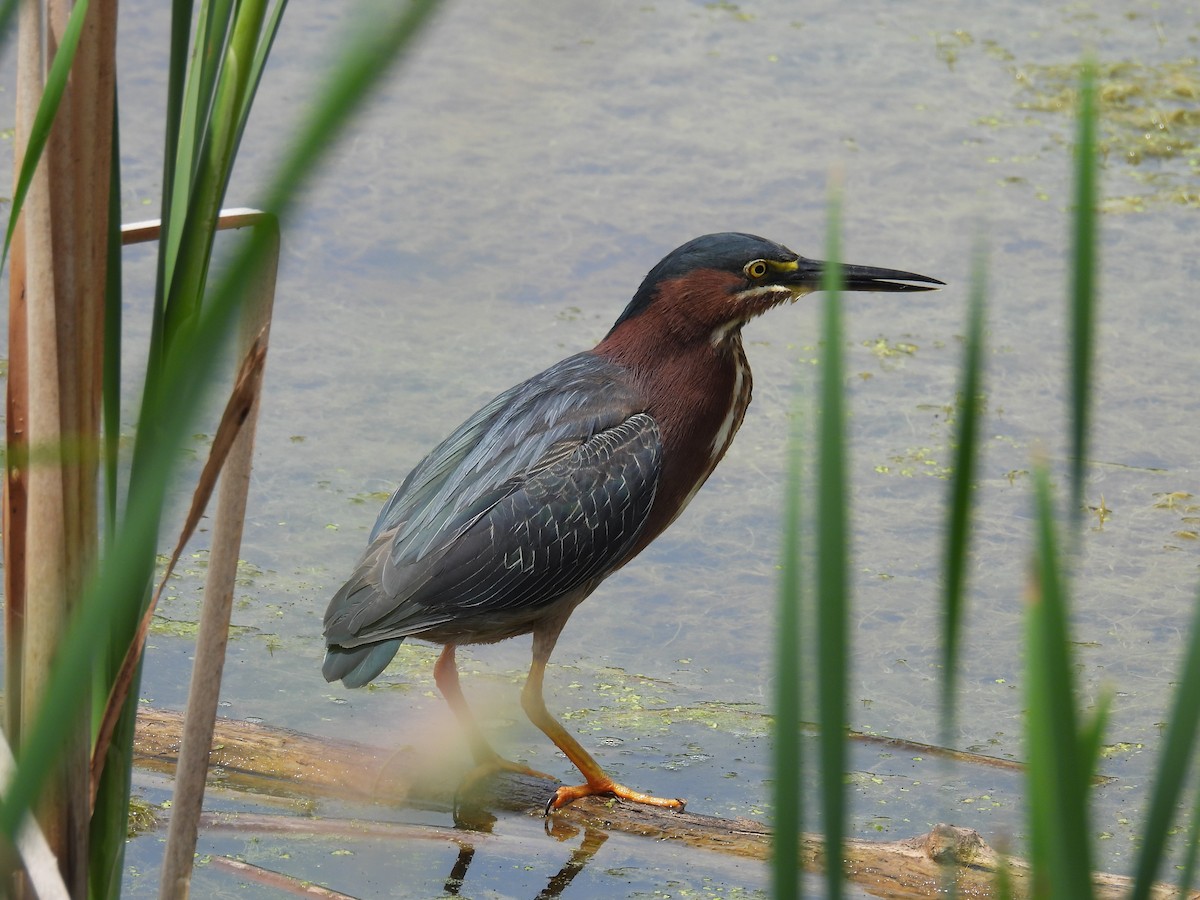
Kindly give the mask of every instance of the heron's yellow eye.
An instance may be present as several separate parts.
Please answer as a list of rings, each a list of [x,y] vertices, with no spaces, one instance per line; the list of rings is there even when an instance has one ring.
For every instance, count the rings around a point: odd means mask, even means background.
[[[768,267],[765,261],[761,260],[756,260],[747,264],[744,270],[747,275],[752,278],[757,279],[764,277],[768,271]]]

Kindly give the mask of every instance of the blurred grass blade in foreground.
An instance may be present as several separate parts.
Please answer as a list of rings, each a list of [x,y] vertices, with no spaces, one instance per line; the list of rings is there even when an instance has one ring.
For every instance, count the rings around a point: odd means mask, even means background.
[[[986,254],[980,242],[973,256],[966,337],[958,392],[956,418],[955,455],[950,485],[943,564],[942,647],[942,743],[949,748],[955,744],[955,703],[958,659],[961,637],[971,525],[979,451],[977,438],[983,403],[982,368],[984,320],[986,297]]]
[[[841,313],[842,276],[840,242],[840,196],[832,192],[828,212],[826,263],[824,270],[824,318],[817,461],[816,579],[818,687],[820,773],[825,851],[826,897],[837,900],[843,893],[842,859],[846,824],[846,703],[848,668],[848,492],[845,468],[846,455]]]
[[[779,581],[778,622],[775,654],[774,805],[774,824],[772,864],[772,889],[775,897],[801,897],[803,893],[801,876],[800,842],[803,828],[803,761],[801,737],[802,718],[801,659],[803,655],[801,617],[803,599],[801,494],[803,489],[804,461],[800,404],[801,390],[798,377],[794,383],[785,477],[784,517]]]
[[[1077,141],[1075,151],[1075,183],[1072,248],[1072,276],[1070,314],[1071,429],[1070,442],[1070,523],[1076,527],[1081,520],[1084,503],[1084,481],[1089,439],[1095,329],[1094,322],[1098,263],[1096,249],[1097,189],[1096,106],[1095,89],[1096,67],[1091,58],[1084,60],[1080,79]]]

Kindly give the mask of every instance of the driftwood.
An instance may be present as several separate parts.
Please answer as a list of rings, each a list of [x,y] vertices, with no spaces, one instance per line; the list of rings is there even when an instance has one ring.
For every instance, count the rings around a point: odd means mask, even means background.
[[[266,886],[279,892],[292,894],[298,896],[314,896],[334,900],[355,900],[353,898],[317,885],[301,881],[239,860],[224,856],[216,856],[211,859],[211,865],[217,868],[226,870],[234,874],[241,880]]]
[[[455,773],[431,772],[410,751],[392,752],[349,741],[326,739],[262,725],[218,719],[210,764],[210,779],[225,786],[290,797],[351,799],[374,803],[451,809],[457,784]],[[1031,896],[1028,866],[1022,860],[997,853],[974,830],[939,824],[929,833],[901,841],[847,840],[845,851],[846,878],[873,895],[892,898],[925,898],[943,894],[951,874],[961,897],[992,897],[997,871],[1006,867],[1015,896]],[[586,798],[553,814],[554,827],[597,833],[617,832],[640,835],[678,847],[707,850],[749,859],[767,860],[771,851],[771,831],[761,823]],[[540,778],[504,773],[484,782],[479,789],[487,795],[470,797],[472,808],[521,812],[539,816],[554,785]],[[137,765],[171,772],[177,758],[181,714],[144,708],[138,715],[135,749]],[[1116,875],[1096,874],[1096,897],[1115,898],[1128,896],[1131,880]],[[805,870],[818,871],[823,867],[824,845],[818,834],[802,837],[801,858]],[[411,826],[330,824],[334,829],[367,833],[413,831]],[[421,836],[461,842],[464,832],[420,827]],[[308,831],[321,830],[316,819],[297,819],[295,827]],[[231,827],[230,816],[207,818],[208,827]],[[1162,885],[1151,896],[1164,898],[1177,896],[1173,889]],[[280,816],[256,825],[268,830],[279,827]],[[239,817],[242,827],[257,827],[251,818]],[[1200,900],[1200,892],[1191,892],[1190,900]]]

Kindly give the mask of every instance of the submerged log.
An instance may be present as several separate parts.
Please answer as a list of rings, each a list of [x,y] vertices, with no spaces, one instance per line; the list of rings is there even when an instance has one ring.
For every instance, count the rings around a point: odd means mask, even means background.
[[[458,775],[444,771],[433,772],[410,751],[390,751],[344,740],[327,739],[258,724],[218,718],[210,763],[210,780],[226,787],[291,797],[327,798],[450,810],[454,799]],[[929,833],[900,841],[846,840],[844,865],[848,880],[874,895],[892,898],[919,898],[943,895],[951,874],[961,896],[992,897],[998,871],[1006,867],[1015,897],[1032,895],[1027,863],[994,851],[975,830],[937,824]],[[760,860],[770,858],[771,830],[759,822],[659,809],[587,797],[553,814],[556,826],[640,835],[681,846]],[[137,765],[170,773],[176,763],[182,715],[159,709],[141,709],[138,716],[135,749]],[[502,773],[479,786],[483,795],[470,798],[474,808],[510,811],[540,816],[555,783],[534,777]],[[804,869],[817,872],[823,868],[824,845],[819,835],[805,834],[800,845]],[[1096,897],[1115,898],[1128,896],[1131,880],[1117,875],[1096,874]],[[1153,897],[1176,897],[1175,890],[1164,885],[1152,892]],[[1200,900],[1200,892],[1191,892],[1190,900]]]

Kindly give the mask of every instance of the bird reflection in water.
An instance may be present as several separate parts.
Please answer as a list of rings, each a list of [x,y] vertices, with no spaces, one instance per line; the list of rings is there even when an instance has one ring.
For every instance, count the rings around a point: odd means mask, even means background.
[[[584,826],[582,841],[561,868],[549,879],[545,887],[536,896],[536,900],[553,900],[560,897],[566,889],[590,862],[608,838],[608,834],[601,830]],[[458,897],[465,884],[469,868],[475,856],[476,848],[467,836],[459,841],[459,849],[452,869],[443,887],[444,894]],[[559,841],[566,841],[578,835],[580,829],[558,819],[547,821],[546,832]],[[487,816],[473,821],[484,826],[481,830],[490,833],[495,817],[477,812],[476,815]]]

